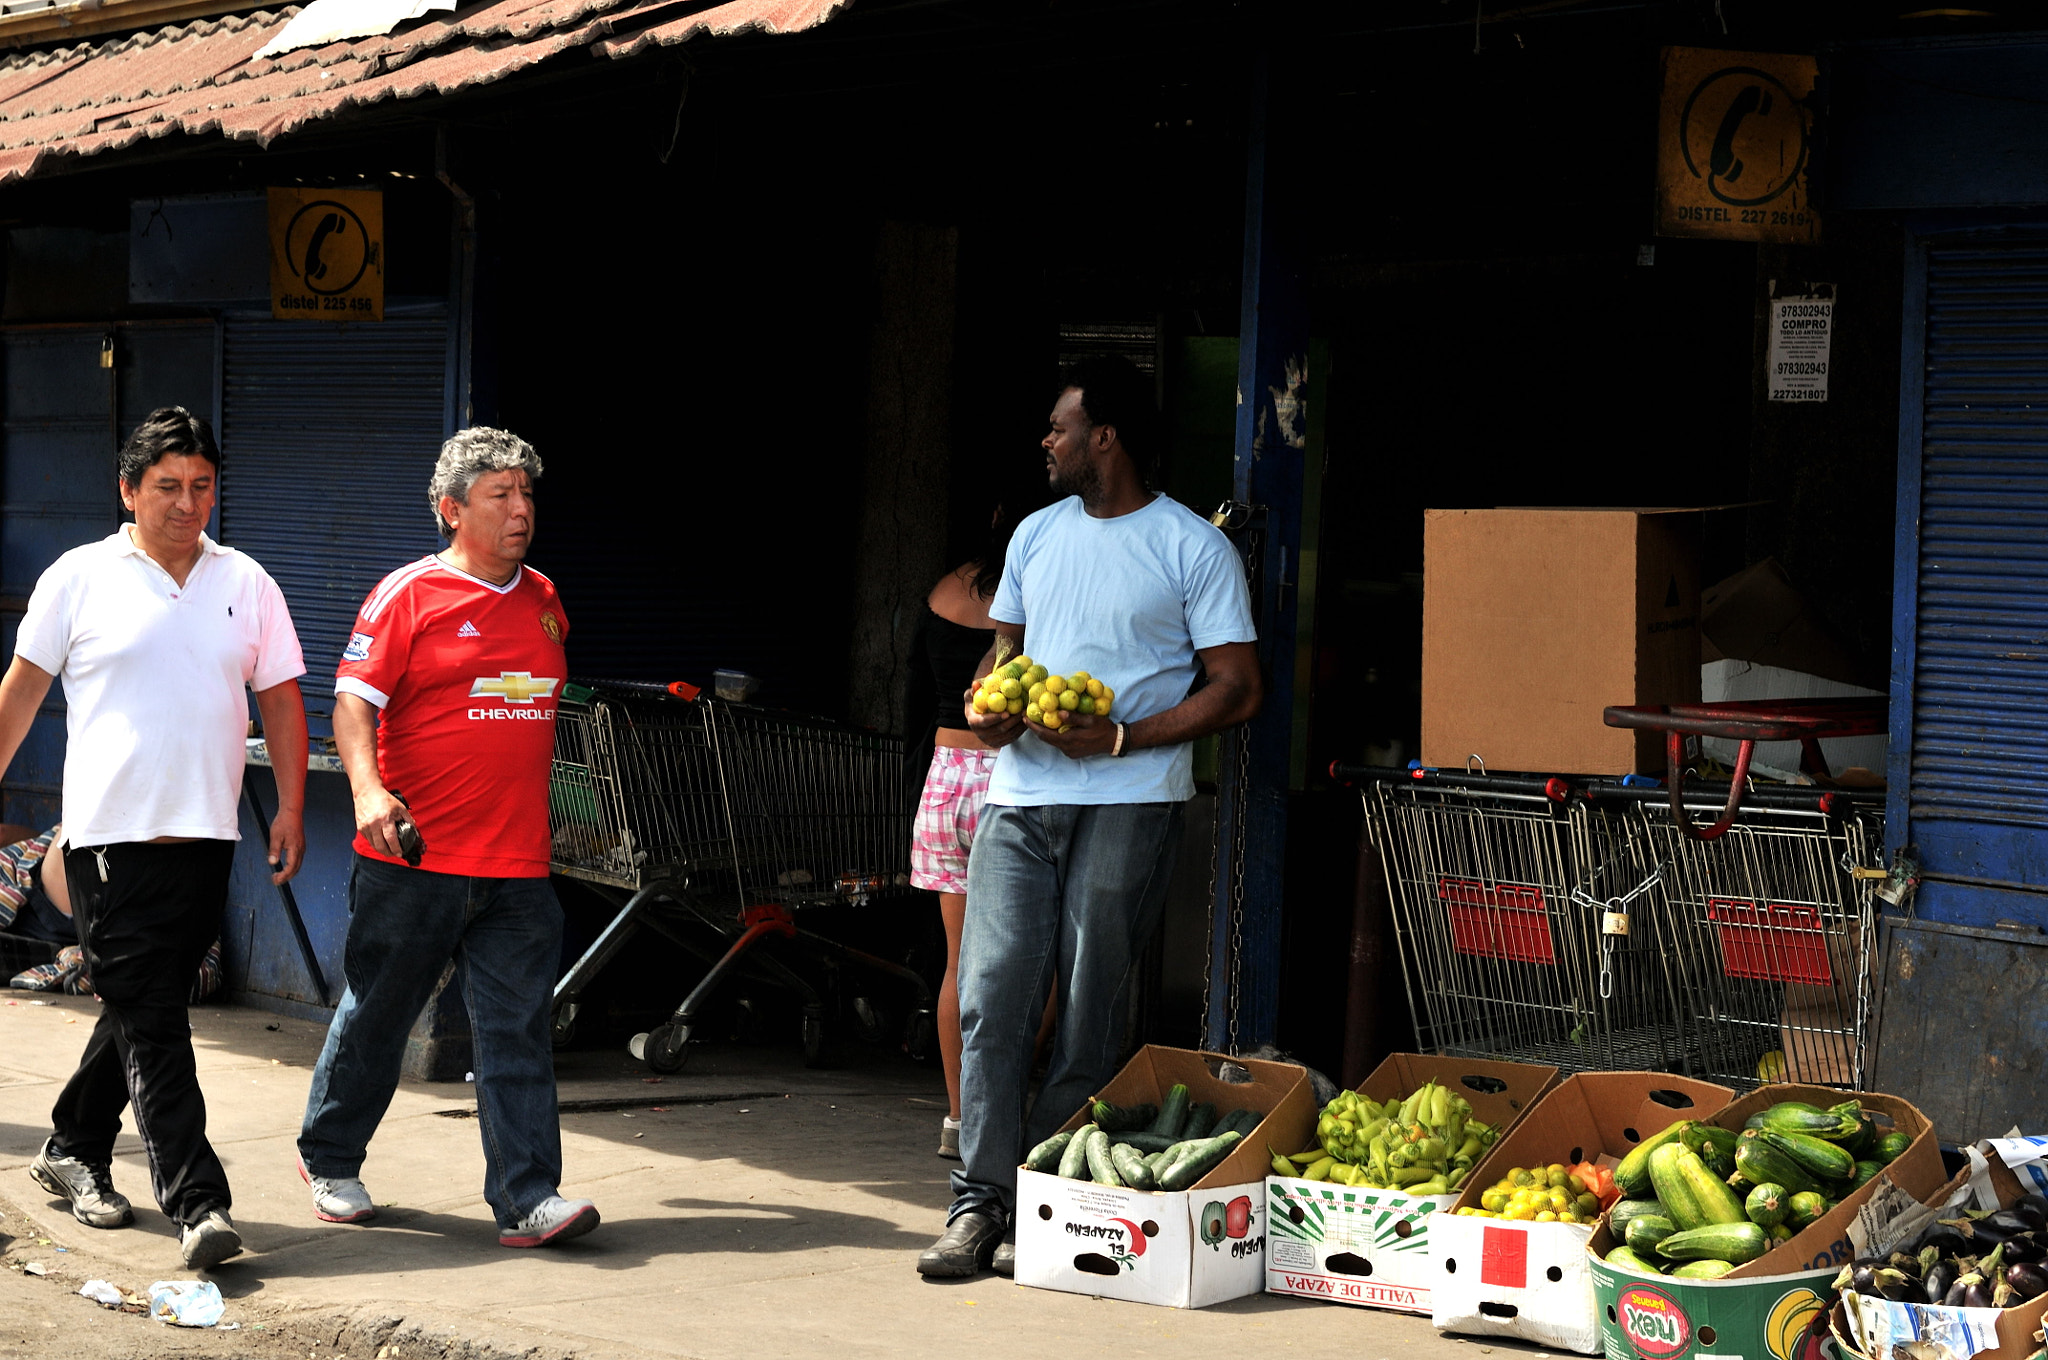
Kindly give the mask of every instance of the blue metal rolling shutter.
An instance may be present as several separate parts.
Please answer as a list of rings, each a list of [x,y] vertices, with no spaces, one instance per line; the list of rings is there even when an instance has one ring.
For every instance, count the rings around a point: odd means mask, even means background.
[[[2041,871],[2042,830],[2048,830],[2048,243],[1934,248],[1928,250],[1916,640],[1909,798],[1910,827],[1931,872],[1988,887],[2048,889]]]
[[[443,306],[388,313],[385,322],[337,325],[229,317],[224,345],[222,541],[251,554],[277,580],[288,601],[309,671],[302,684],[312,709],[329,709],[335,671],[357,610],[372,586],[388,572],[440,546],[426,502],[426,487],[447,426],[446,368],[449,321]]]

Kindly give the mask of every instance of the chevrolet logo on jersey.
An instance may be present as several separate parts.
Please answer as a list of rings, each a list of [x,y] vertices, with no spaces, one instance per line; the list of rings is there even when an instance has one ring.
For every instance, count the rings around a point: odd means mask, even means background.
[[[475,679],[469,697],[499,697],[509,704],[532,704],[537,697],[552,697],[559,679],[547,677],[536,678],[529,672],[504,671],[494,678],[488,677]]]

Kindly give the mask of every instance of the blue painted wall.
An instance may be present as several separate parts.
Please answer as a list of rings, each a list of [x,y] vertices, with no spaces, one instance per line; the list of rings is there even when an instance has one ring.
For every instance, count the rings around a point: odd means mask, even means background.
[[[323,1019],[332,1008],[323,1006],[305,966],[266,861],[266,845],[259,837],[245,799],[241,811],[242,838],[231,877],[223,932],[228,992],[253,1005]],[[337,999],[343,984],[343,950],[348,918],[347,887],[354,830],[352,801],[345,775],[317,770],[307,775],[306,863],[291,885],[332,996]],[[268,768],[252,766],[245,773],[246,784],[260,796],[266,813],[275,815],[277,796],[274,774]]]

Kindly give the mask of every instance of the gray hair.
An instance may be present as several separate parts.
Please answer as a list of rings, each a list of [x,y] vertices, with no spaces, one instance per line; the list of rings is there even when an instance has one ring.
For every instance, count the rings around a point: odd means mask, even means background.
[[[442,537],[453,539],[454,529],[439,514],[440,499],[447,496],[466,506],[474,481],[492,471],[523,469],[534,482],[542,476],[543,463],[530,444],[508,431],[487,427],[473,427],[457,432],[443,444],[428,488],[430,505]]]

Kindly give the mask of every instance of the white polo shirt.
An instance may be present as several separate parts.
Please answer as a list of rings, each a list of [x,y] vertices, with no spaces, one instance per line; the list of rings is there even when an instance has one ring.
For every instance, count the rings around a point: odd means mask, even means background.
[[[16,655],[62,679],[68,710],[63,796],[64,843],[88,847],[168,836],[237,840],[248,715],[245,687],[263,691],[305,673],[301,650],[280,588],[252,558],[201,536],[201,552],[183,587],[131,540],[125,524],[111,536],[64,553],[38,580],[17,633]]]

